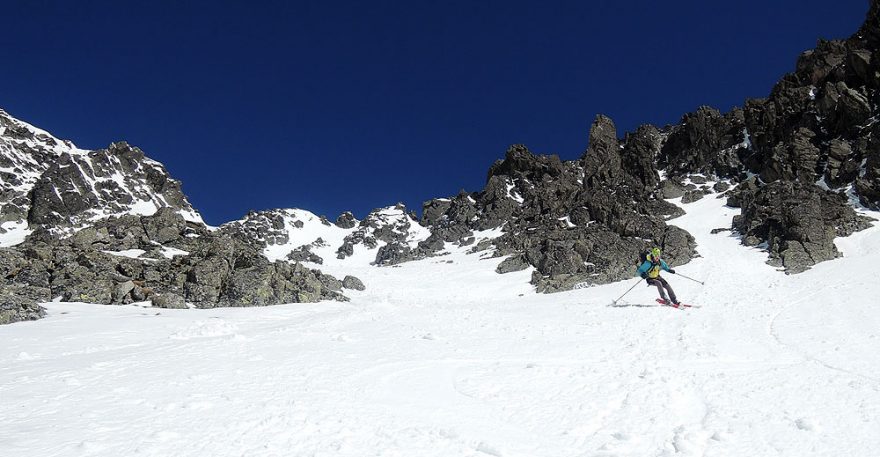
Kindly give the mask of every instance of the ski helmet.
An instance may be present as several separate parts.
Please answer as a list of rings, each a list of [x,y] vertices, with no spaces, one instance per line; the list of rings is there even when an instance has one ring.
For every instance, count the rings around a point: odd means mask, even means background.
[[[654,259],[659,259],[661,255],[661,251],[660,248],[656,247],[653,247],[650,252],[652,257],[656,258]]]

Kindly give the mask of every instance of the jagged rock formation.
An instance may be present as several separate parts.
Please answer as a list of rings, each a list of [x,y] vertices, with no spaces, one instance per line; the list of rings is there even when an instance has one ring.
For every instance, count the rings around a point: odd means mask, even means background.
[[[61,234],[68,234],[97,220],[123,214],[149,215],[164,207],[174,208],[188,220],[201,222],[201,218],[182,193],[179,181],[172,179],[162,164],[146,158],[141,150],[122,142],[112,144],[106,149],[88,151],[77,148],[70,142],[58,140],[46,132],[13,118],[0,109],[0,209],[0,234],[13,227],[22,231],[25,225],[32,230],[42,227]]]
[[[168,207],[150,216],[129,215],[103,220],[77,232],[73,236],[59,240],[47,230],[40,230],[32,234],[25,242],[14,247],[0,250],[0,274],[4,287],[16,287],[26,290],[33,302],[47,301],[59,296],[63,301],[78,301],[107,304],[123,304],[153,299],[155,305],[180,307],[184,301],[200,308],[219,306],[260,306],[280,303],[311,302],[327,299],[346,300],[338,291],[325,287],[326,276],[297,264],[269,261],[260,252],[220,231],[210,231],[204,225],[185,221],[180,214]]]
[[[556,156],[536,156],[523,145],[515,145],[508,150],[505,158],[491,167],[486,187],[482,192],[426,202],[423,218],[434,234],[447,241],[461,242],[477,231],[500,229],[503,233],[492,242],[498,255],[511,255],[498,268],[499,273],[522,270],[530,265],[534,267],[532,282],[541,293],[566,290],[581,284],[592,285],[630,277],[635,253],[651,245],[663,245],[672,264],[684,263],[694,255],[694,239],[682,230],[665,224],[664,219],[680,213],[678,208],[662,200],[653,190],[659,178],[655,165],[660,142],[658,130],[647,126],[628,136],[625,144],[619,141],[614,123],[606,116],[598,116],[591,127],[589,147],[580,160],[563,162]]]
[[[337,217],[336,221],[336,225],[342,228],[347,229],[353,228],[357,225],[357,221],[351,212],[344,212]]]
[[[772,264],[782,267],[793,273],[804,271],[811,265],[836,258],[840,255],[833,242],[834,237],[846,236],[871,226],[866,218],[856,215],[847,204],[845,196],[829,191],[812,189],[809,183],[777,181],[753,191],[744,191],[742,198],[742,214],[734,218],[733,227],[744,236],[743,243],[753,246],[766,241]]]
[[[742,170],[741,155],[746,154],[750,144],[745,127],[742,109],[737,108],[724,115],[714,108],[704,106],[682,117],[680,124],[670,129],[666,136],[660,155],[660,167],[664,169],[672,176],[678,176],[696,173],[728,177],[735,176]]]
[[[357,247],[373,252],[371,262],[376,265],[388,265],[425,257],[432,253],[419,245],[431,235],[401,203],[393,207],[379,208],[372,211],[360,222],[349,211],[340,215],[335,224],[322,217],[301,209],[279,209],[249,213],[244,219],[224,224],[220,230],[264,252],[270,257],[282,258],[293,261],[323,264],[328,253],[322,249],[324,257],[314,252],[330,245],[334,248],[332,255],[338,259],[346,259],[353,255]]]
[[[264,249],[269,246],[287,244],[290,240],[290,229],[303,227],[303,223],[295,212],[286,210],[271,210],[269,211],[250,211],[243,219],[225,224],[220,229],[241,241],[249,244],[256,249]]]
[[[338,259],[344,259],[353,254],[355,245],[362,245],[368,249],[378,249],[374,262],[375,266],[390,265],[426,257],[436,251],[422,245],[431,235],[418,221],[413,215],[407,212],[406,208],[402,203],[392,207],[380,208],[373,211],[358,224],[356,230],[346,237],[336,251]]]
[[[873,0],[866,21],[857,34],[845,41],[819,41],[817,49],[805,52],[798,60],[795,72],[783,77],[766,99],[747,100],[744,107],[722,113],[708,106],[683,116],[679,124],[661,129],[645,124],[619,141],[613,122],[600,114],[591,128],[589,149],[578,161],[564,162],[553,156],[534,156],[521,144],[511,148],[504,159],[492,166],[483,192],[426,202],[422,222],[431,228],[434,237],[453,242],[465,239],[472,231],[500,228],[504,234],[493,242],[499,255],[512,255],[497,268],[500,273],[535,267],[533,282],[539,291],[565,290],[577,284],[606,282],[630,276],[630,254],[646,243],[662,245],[674,263],[685,262],[695,254],[691,237],[663,223],[678,211],[661,200],[681,197],[683,203],[693,202],[714,191],[725,192],[729,182],[738,183],[753,175],[759,176],[729,193],[729,205],[743,207],[743,214],[732,223],[747,245],[766,243],[771,262],[794,274],[838,255],[832,240],[869,226],[865,218],[857,216],[841,194],[851,190],[865,206],[880,210],[880,124],[877,111],[880,80],[880,6]],[[708,176],[720,186],[710,190],[701,176]],[[659,171],[668,177],[661,182]]]
[[[683,119],[681,125],[674,127],[664,148],[664,162],[671,175],[697,171],[740,181],[753,174],[758,176],[732,194],[728,202],[733,206],[743,206],[743,215],[732,223],[747,244],[767,243],[770,261],[793,273],[805,270],[816,263],[834,258],[837,254],[832,239],[867,226],[863,218],[859,218],[841,195],[850,192],[865,206],[880,210],[880,124],[878,120],[878,90],[880,86],[880,49],[878,45],[880,2],[873,0],[864,26],[848,40],[819,41],[816,49],[804,52],[798,59],[795,71],[781,78],[767,98],[747,100],[743,109],[735,109],[725,116],[704,107]],[[741,130],[745,133],[739,145],[736,133]],[[687,138],[672,143],[675,137]]]
[[[121,304],[149,300],[161,307],[247,306],[346,299],[334,285],[342,282],[297,263],[271,262],[254,246],[259,240],[207,228],[181,191],[180,183],[172,178],[161,164],[145,157],[141,151],[124,143],[114,143],[107,149],[87,152],[0,111],[0,290],[0,323],[42,317],[43,310],[35,304],[54,299],[109,304]]]

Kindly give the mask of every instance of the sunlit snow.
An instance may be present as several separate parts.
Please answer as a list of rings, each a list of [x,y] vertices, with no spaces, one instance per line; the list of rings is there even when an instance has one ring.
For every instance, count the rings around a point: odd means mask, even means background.
[[[328,255],[331,268],[352,271],[368,286],[366,292],[346,291],[353,301],[205,310],[169,310],[127,306],[50,303],[46,320],[0,326],[0,455],[181,456],[679,456],[880,456],[880,313],[876,261],[880,251],[880,226],[836,240],[843,257],[791,276],[765,264],[766,252],[742,246],[730,232],[711,234],[712,228],[727,227],[737,211],[711,195],[683,207],[688,214],[670,221],[695,235],[700,256],[676,271],[707,283],[704,287],[679,275],[667,275],[681,300],[700,307],[681,310],[655,304],[656,289],[639,285],[614,307],[610,303],[639,279],[552,295],[535,295],[528,284],[531,270],[500,275],[493,271],[501,260],[447,244],[450,254],[392,267],[371,267],[367,255],[340,261]],[[345,230],[305,225],[302,238],[342,236]]]

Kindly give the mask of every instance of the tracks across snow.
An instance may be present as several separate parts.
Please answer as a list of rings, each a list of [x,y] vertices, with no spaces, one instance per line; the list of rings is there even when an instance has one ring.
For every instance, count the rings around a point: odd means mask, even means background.
[[[501,259],[486,259],[456,251],[447,256],[385,268],[365,267],[354,273],[367,283],[367,291],[352,293],[352,302],[290,305],[256,309],[168,310],[53,303],[48,319],[0,327],[0,455],[295,456],[545,456],[880,455],[880,385],[876,382],[878,311],[871,300],[880,294],[867,266],[880,251],[880,230],[870,229],[837,242],[845,257],[791,277],[764,264],[765,253],[741,246],[735,237],[709,231],[728,224],[735,211],[710,197],[684,206],[688,214],[671,222],[695,235],[701,257],[675,270],[706,282],[705,287],[673,275],[668,277],[680,298],[703,308],[686,310],[636,305],[653,304],[655,289],[638,286],[626,297],[629,307],[606,306],[630,285],[630,281],[553,295],[533,295],[528,285],[529,271],[498,275],[493,271]]]

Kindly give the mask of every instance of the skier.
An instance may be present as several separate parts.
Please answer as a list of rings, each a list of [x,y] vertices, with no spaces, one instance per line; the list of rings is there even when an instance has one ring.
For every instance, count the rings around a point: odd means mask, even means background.
[[[640,256],[640,263],[637,268],[638,273],[645,279],[648,285],[656,286],[662,299],[668,304],[677,306],[680,304],[673,290],[667,281],[660,276],[660,269],[664,270],[675,275],[675,270],[670,268],[661,258],[661,250],[655,247]],[[667,299],[666,292],[668,291],[671,301]]]

